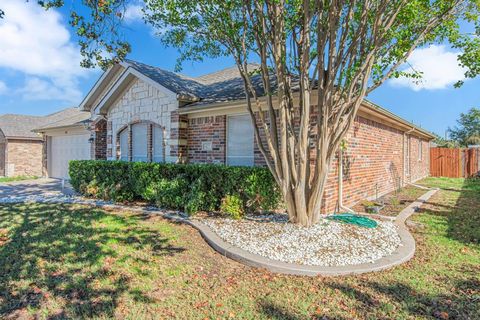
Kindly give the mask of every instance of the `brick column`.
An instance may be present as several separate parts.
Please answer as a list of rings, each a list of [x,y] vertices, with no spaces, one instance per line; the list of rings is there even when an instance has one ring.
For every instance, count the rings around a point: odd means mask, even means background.
[[[92,124],[93,128],[92,155],[92,159],[99,160],[107,160],[107,121],[104,119],[100,119]]]
[[[188,128],[188,115],[182,115],[178,114],[178,111],[172,111],[171,114],[170,133],[169,142],[170,150],[169,159],[165,159],[169,162],[173,162],[184,163],[187,161],[187,150]]]

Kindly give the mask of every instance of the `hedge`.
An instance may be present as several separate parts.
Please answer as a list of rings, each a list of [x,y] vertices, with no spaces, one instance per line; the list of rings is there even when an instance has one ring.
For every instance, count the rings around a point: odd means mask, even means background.
[[[259,167],[238,167],[210,164],[174,164],[94,160],[70,160],[69,171],[72,186],[75,190],[83,195],[106,200],[112,200],[116,202],[146,201],[166,209],[179,209],[191,214],[200,211],[219,211],[223,199],[229,196],[240,197],[246,211],[271,210],[279,207],[281,198],[276,184],[268,169]]]

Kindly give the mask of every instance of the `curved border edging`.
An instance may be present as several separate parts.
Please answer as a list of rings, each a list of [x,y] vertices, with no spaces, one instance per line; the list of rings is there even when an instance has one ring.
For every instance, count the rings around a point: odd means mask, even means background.
[[[167,212],[152,208],[132,207],[130,206],[84,200],[76,201],[59,201],[63,203],[86,205],[99,208],[111,209],[128,210],[134,212],[153,214],[158,214],[167,219],[188,224],[198,230],[202,236],[210,246],[222,255],[246,265],[258,268],[263,268],[276,273],[307,276],[341,276],[365,273],[388,269],[408,261],[414,256],[415,250],[415,241],[405,224],[406,220],[424,203],[440,189],[431,189],[401,211],[394,221],[398,228],[398,233],[403,243],[391,255],[379,259],[371,263],[367,263],[355,265],[339,266],[311,266],[287,263],[266,258],[262,256],[251,253],[227,243],[218,236],[207,226],[199,221],[191,220],[187,217],[171,211]],[[45,202],[48,203],[59,203],[57,202]]]
[[[418,207],[429,199],[434,194],[439,190],[435,189],[429,191],[420,197],[414,202],[400,212],[394,223],[398,226],[398,233],[401,239],[402,243],[391,255],[381,258],[371,263],[365,263],[356,265],[338,266],[312,266],[287,263],[266,258],[260,255],[254,254],[232,245],[224,241],[207,226],[199,221],[185,219],[170,215],[166,215],[167,218],[186,223],[198,230],[209,245],[219,253],[229,258],[246,265],[258,268],[264,268],[272,272],[292,275],[313,276],[341,276],[365,273],[384,270],[409,261],[414,255],[415,251],[415,241],[404,222],[415,212]]]

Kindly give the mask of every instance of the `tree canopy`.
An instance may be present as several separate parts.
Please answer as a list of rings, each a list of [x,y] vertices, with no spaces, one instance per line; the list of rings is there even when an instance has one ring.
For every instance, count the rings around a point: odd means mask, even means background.
[[[421,71],[405,71],[401,67],[415,49],[437,43],[447,43],[460,51],[459,64],[465,68],[465,78],[474,78],[480,71],[480,28],[479,17],[480,1],[476,0],[218,0],[144,0],[144,21],[155,28],[162,43],[179,49],[178,70],[185,60],[200,61],[207,57],[212,58],[227,56],[234,58],[244,85],[246,110],[251,116],[257,145],[280,188],[291,221],[307,226],[319,221],[326,180],[331,164],[365,97],[390,78],[404,76],[416,79],[421,77]],[[79,36],[84,67],[90,67],[98,64],[104,68],[126,56],[132,47],[122,37],[121,27],[128,0],[82,0],[87,11],[71,11],[71,23]],[[47,0],[38,2],[46,8],[62,6],[63,0]],[[252,84],[258,80],[262,85],[261,92]],[[463,85],[460,80],[455,86]]]
[[[470,145],[480,145],[480,108],[472,108],[466,113],[461,113],[460,117],[457,121],[457,126],[449,129],[450,138],[455,141],[460,145],[466,147]]]

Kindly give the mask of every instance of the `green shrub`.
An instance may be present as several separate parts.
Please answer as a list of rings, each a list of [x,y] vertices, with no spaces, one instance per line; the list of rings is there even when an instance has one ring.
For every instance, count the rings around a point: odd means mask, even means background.
[[[69,171],[72,185],[76,191],[88,196],[119,202],[128,202],[138,200],[156,204],[167,209],[185,210],[189,215],[199,211],[219,211],[222,201],[227,195],[236,195],[243,201],[245,211],[270,210],[280,207],[281,198],[276,184],[268,169],[259,167],[233,167],[211,164],[178,164],[110,161],[88,160],[70,161]]]
[[[187,184],[185,180],[180,177],[170,180],[165,179],[161,179],[155,188],[156,200],[156,204],[160,207],[164,208],[179,209],[183,209],[185,202],[187,190]]]
[[[245,213],[244,208],[244,204],[241,198],[237,195],[227,195],[226,197],[222,199],[221,205],[220,208],[220,212],[224,215],[228,216],[234,219],[241,219],[244,215]]]

